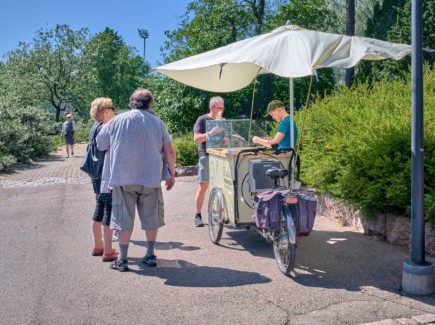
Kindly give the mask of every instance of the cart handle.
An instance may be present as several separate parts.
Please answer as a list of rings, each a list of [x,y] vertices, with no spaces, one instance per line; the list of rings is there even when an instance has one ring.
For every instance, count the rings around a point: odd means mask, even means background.
[[[291,152],[293,157],[294,154],[295,156],[295,151],[294,149],[290,147],[286,147],[278,148],[278,144],[272,144],[272,146],[271,148],[261,147],[255,148],[243,149],[238,152],[237,159],[239,158],[240,154],[245,153],[252,153],[257,154],[260,152],[264,152],[272,150],[274,150],[274,154],[277,155],[284,153]]]

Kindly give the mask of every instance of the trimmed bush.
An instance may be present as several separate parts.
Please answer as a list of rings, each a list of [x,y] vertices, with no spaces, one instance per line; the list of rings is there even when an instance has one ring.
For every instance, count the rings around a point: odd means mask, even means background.
[[[411,83],[398,82],[388,83],[383,81],[370,90],[365,86],[359,86],[352,90],[343,89],[339,95],[327,98],[316,103],[309,109],[297,113],[297,121],[302,143],[300,152],[301,160],[301,177],[304,183],[315,188],[320,192],[326,192],[339,199],[350,202],[363,211],[369,216],[379,212],[386,212],[410,216],[411,196]],[[425,174],[424,178],[425,188],[425,219],[435,224],[435,72],[426,71],[424,77],[424,126]]]
[[[19,108],[0,106],[0,171],[8,172],[13,170],[16,162],[24,163],[34,158],[47,155],[53,148],[53,143],[49,135],[52,130],[52,122],[49,114],[42,110],[35,107]]]
[[[181,136],[175,139],[174,140],[174,145],[176,153],[176,162],[177,166],[192,166],[197,165],[198,161],[198,145],[194,143],[193,138],[193,134],[189,133]]]

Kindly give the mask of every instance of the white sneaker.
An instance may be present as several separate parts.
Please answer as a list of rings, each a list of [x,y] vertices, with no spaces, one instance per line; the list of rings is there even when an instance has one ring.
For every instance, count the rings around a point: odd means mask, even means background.
[[[114,230],[112,241],[113,242],[119,241],[119,239],[118,230]]]

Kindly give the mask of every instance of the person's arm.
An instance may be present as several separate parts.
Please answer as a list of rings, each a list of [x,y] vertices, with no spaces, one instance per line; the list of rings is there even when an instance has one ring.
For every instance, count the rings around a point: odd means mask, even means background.
[[[206,141],[207,141],[207,134],[205,133],[194,133],[194,141],[196,144],[200,144]]]
[[[213,136],[222,132],[223,132],[223,128],[222,128],[219,126],[214,126],[209,132],[205,133],[199,133],[195,132],[194,135],[194,142],[197,144],[203,143],[203,142],[207,141],[209,136]]]
[[[110,145],[110,137],[108,125],[110,124],[104,124],[101,128],[101,129],[96,138],[97,146],[97,148],[101,151],[105,151],[109,149]]]
[[[165,155],[168,166],[170,176],[166,179],[166,190],[170,190],[173,186],[175,183],[175,171],[176,157],[176,153],[172,142],[168,142],[168,143],[163,144],[163,151]]]
[[[271,144],[279,144],[283,138],[284,138],[285,134],[281,132],[277,132],[274,138],[272,139],[265,139],[255,136],[251,140],[255,143],[257,143],[269,148],[273,145]]]
[[[208,135],[206,132],[206,121],[204,117],[202,116],[203,117],[199,117],[196,122],[193,129],[194,133],[194,141],[196,144],[200,144],[206,142],[208,139]]]

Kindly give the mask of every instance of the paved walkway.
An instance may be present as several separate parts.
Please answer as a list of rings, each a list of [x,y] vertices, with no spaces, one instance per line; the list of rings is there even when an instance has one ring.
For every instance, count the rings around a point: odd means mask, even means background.
[[[41,185],[48,184],[56,184],[67,183],[72,184],[89,183],[90,181],[89,177],[79,169],[79,167],[84,157],[86,150],[87,144],[77,144],[75,147],[75,157],[66,158],[65,148],[60,148],[56,151],[51,153],[49,157],[35,160],[34,163],[22,165],[14,172],[9,174],[0,174],[0,188],[6,188]]]
[[[16,172],[8,174],[0,174],[0,188],[11,188],[30,187],[49,184],[79,184],[90,183],[89,176],[80,171],[79,167],[86,150],[86,144],[77,144],[75,150],[75,157],[66,158],[64,147],[53,153],[47,158],[37,160],[30,164],[21,166]],[[394,324],[435,324],[435,313],[431,313],[405,318],[387,319],[371,323],[364,323],[367,324],[387,325]],[[318,324],[323,323],[317,318]]]

